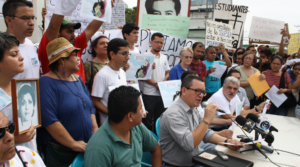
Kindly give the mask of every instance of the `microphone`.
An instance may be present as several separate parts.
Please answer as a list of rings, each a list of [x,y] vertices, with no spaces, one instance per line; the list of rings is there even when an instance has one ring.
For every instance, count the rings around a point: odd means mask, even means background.
[[[242,126],[243,130],[248,131],[246,132],[251,133],[253,129],[257,131],[259,133],[265,136],[266,135],[267,135],[264,130],[262,130],[254,125],[257,125],[255,124],[257,123],[252,120],[248,118],[249,119],[247,119],[240,115],[239,114],[236,118],[236,122],[240,125]]]
[[[267,146],[263,145],[260,143],[256,143],[256,145],[257,147],[270,153],[273,153],[274,151],[275,150]]]
[[[203,108],[206,108],[209,103],[207,102],[202,102],[201,104]],[[222,113],[226,113],[226,112],[220,109],[217,110],[217,111]]]
[[[261,129],[265,131],[270,130],[270,131],[274,131],[278,132],[278,131],[275,127],[271,125],[271,121],[266,118],[263,117],[259,119],[255,114],[251,113],[250,113],[245,117],[250,119],[257,123],[256,126]]]

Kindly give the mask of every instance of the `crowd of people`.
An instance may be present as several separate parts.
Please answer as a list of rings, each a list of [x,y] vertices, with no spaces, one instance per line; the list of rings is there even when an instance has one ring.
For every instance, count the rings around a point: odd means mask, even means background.
[[[74,30],[81,28],[81,23],[75,23],[61,15],[53,14],[50,23],[41,40],[37,51],[32,42],[27,38],[33,35],[36,16],[33,10],[31,1],[23,0],[7,0],[3,5],[3,15],[7,28],[6,32],[0,32],[0,143],[1,147],[0,156],[0,166],[69,166],[80,152],[84,152],[85,167],[104,166],[140,166],[143,152],[150,152],[152,156],[152,166],[174,167],[179,166],[191,166],[198,167],[192,161],[192,157],[197,155],[204,149],[215,149],[217,143],[222,142],[234,144],[226,146],[234,150],[238,149],[243,146],[240,141],[233,138],[233,131],[228,129],[238,115],[247,116],[250,112],[259,116],[266,104],[268,114],[287,116],[288,108],[295,107],[294,114],[298,119],[300,115],[300,102],[299,98],[300,80],[300,62],[292,62],[290,66],[285,65],[287,60],[300,58],[300,47],[298,52],[290,56],[273,54],[267,46],[261,45],[256,49],[253,45],[246,48],[238,48],[231,57],[222,43],[217,47],[210,46],[206,48],[202,42],[195,42],[192,47],[183,47],[178,55],[180,62],[170,69],[167,56],[161,53],[165,39],[164,34],[157,32],[152,34],[150,43],[151,48],[146,54],[156,55],[152,68],[151,79],[132,81],[139,84],[140,92],[127,84],[126,72],[130,67],[128,62],[132,54],[140,54],[140,50],[133,45],[138,41],[139,27],[132,23],[128,23],[121,27],[124,39],[117,38],[110,40],[105,36],[100,36],[92,40],[91,48],[93,59],[82,64],[82,51],[87,47],[87,43],[99,29],[103,22],[95,20],[88,25],[84,32],[75,37]],[[14,135],[15,127],[13,120],[12,93],[11,79],[31,79],[39,77],[41,128],[35,129],[32,125],[25,134]],[[272,103],[267,104],[265,95],[257,97],[247,79],[259,71],[259,80],[265,80],[270,87],[275,86],[279,89],[278,94],[287,94],[288,100],[278,107]],[[158,83],[169,80],[181,80],[181,86],[171,106],[165,109]],[[225,65],[227,69],[221,78],[216,78],[209,75],[216,70],[214,64]],[[33,99],[37,97],[31,95],[31,102],[24,102],[25,108],[33,101],[32,106],[36,106]],[[203,109],[201,104],[204,100],[210,103]],[[236,107],[239,103],[243,103],[241,111],[237,111]],[[221,108],[227,114],[216,111]],[[159,136],[159,141],[155,138],[155,134]],[[221,53],[222,58],[216,58]],[[159,118],[159,124],[155,123]]]

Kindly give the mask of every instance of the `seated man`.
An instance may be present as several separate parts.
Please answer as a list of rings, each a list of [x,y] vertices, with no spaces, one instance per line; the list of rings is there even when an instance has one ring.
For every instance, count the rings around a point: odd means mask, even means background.
[[[157,140],[153,137],[150,131],[141,123],[143,114],[142,104],[140,96],[142,94],[134,88],[129,86],[122,86],[115,89],[110,93],[108,100],[108,120],[97,130],[89,141],[87,145],[84,157],[86,167],[93,167],[128,166],[140,166],[143,152],[151,151],[152,156],[152,166],[157,167],[162,165],[162,155],[160,146],[157,144]]]
[[[21,146],[17,146],[15,147],[14,135],[13,135],[15,131],[15,124],[14,122],[10,122],[9,120],[1,110],[0,112],[0,149],[1,147],[0,154],[0,166],[14,166],[18,167],[25,166],[24,164],[30,164],[30,166],[35,167],[45,167],[44,163],[39,155],[33,151],[25,147]]]
[[[192,162],[192,157],[198,155],[200,152],[199,145],[201,141],[213,143],[227,142],[239,145],[235,146],[228,145],[228,147],[232,149],[236,149],[240,147],[241,143],[237,140],[233,139],[228,139],[215,134],[212,130],[208,129],[210,123],[214,117],[215,113],[219,106],[212,104],[208,105],[205,110],[205,115],[202,119],[196,107],[198,107],[202,101],[203,97],[205,93],[205,86],[203,81],[200,77],[190,75],[185,77],[182,83],[181,88],[181,94],[180,98],[176,101],[161,115],[160,124],[160,138],[159,143],[162,149],[163,157],[163,165],[167,167],[168,166],[195,166]]]

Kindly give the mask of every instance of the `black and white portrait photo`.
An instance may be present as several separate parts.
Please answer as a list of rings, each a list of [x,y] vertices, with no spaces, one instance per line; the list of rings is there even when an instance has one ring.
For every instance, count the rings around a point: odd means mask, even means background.
[[[188,17],[190,9],[189,11],[191,1],[189,0],[138,0],[138,6],[139,10],[138,17],[138,25],[141,26],[142,24],[142,20],[143,14],[163,15],[176,16],[183,16]]]
[[[15,108],[17,108],[17,112],[14,112],[14,120],[15,122],[17,116],[17,120],[18,132],[20,133],[29,129],[31,125],[36,126],[40,125],[39,124],[39,114],[40,116],[39,109],[39,102],[38,97],[39,99],[38,93],[37,86],[37,81],[33,80],[34,81],[16,81],[15,86],[16,90],[16,97],[17,101],[16,101]]]

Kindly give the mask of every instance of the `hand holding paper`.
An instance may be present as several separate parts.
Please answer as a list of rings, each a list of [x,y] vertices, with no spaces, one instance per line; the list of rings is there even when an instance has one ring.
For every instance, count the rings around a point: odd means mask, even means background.
[[[260,80],[259,76],[262,76],[260,72],[258,70],[257,72],[247,79],[253,90],[258,97],[260,96],[268,90],[270,89],[270,88],[266,80]]]
[[[227,67],[226,66],[215,63],[213,67],[215,68],[215,71],[209,74],[211,76],[217,78],[221,78],[225,71],[226,71]]]
[[[286,95],[282,93],[283,94],[278,94],[279,89],[274,85],[273,85],[269,91],[265,94],[269,99],[272,99],[272,103],[277,107],[281,107],[280,106],[287,98],[287,96]]]

